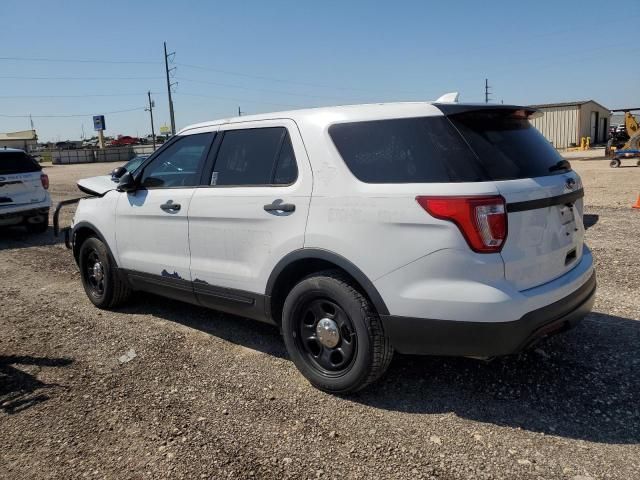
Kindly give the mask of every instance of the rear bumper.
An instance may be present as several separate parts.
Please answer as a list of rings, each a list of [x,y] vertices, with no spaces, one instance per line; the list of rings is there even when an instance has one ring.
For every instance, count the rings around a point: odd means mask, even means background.
[[[49,203],[42,203],[36,208],[32,205],[21,209],[19,208],[12,209],[12,212],[5,212],[0,210],[0,226],[18,225],[26,221],[31,218],[36,218],[47,217],[49,213]]]
[[[502,322],[477,322],[415,318],[389,315],[381,316],[385,332],[389,337],[394,348],[401,353],[410,354],[491,357],[516,353],[534,344],[542,338],[567,330],[579,322],[592,308],[595,300],[596,278],[594,272],[586,282],[571,294],[555,302],[526,314],[517,320]]]

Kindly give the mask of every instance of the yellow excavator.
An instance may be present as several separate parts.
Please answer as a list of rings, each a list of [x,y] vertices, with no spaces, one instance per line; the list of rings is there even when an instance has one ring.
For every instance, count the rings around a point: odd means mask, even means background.
[[[613,169],[620,167],[623,158],[636,158],[640,157],[640,125],[632,113],[632,111],[640,111],[640,108],[629,108],[627,109],[612,110],[612,112],[624,112],[625,116],[624,128],[619,127],[612,131],[605,150],[606,155],[611,158],[610,165]],[[640,166],[640,160],[637,159],[636,166]]]

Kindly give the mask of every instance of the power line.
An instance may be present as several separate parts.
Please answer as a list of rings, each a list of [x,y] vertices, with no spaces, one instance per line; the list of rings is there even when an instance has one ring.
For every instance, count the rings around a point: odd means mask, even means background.
[[[275,94],[319,99],[342,100],[350,100],[350,98],[309,94],[296,93],[290,92],[266,89],[256,88],[217,82],[179,77],[181,81],[204,84],[219,86],[229,88],[233,88],[258,92]]]
[[[280,78],[258,75],[219,69],[211,67],[190,64],[176,63],[176,65],[188,68],[213,71],[219,73],[256,79],[284,83],[309,86],[321,88],[367,92],[371,94],[374,90],[351,87],[303,82]],[[398,90],[393,90],[398,93],[411,94],[422,94],[422,92],[412,91],[413,92]]]
[[[162,80],[164,77],[151,77],[147,76],[133,77],[109,77],[105,76],[93,77],[60,76],[22,76],[4,75],[0,75],[0,79],[9,79],[42,80],[112,80]]]
[[[123,93],[121,94],[91,94],[69,95],[0,95],[0,99],[23,98],[76,98],[99,97],[109,97],[132,96],[138,96],[142,94],[138,93]]]
[[[244,98],[236,98],[232,97],[216,96],[193,93],[177,92],[176,95],[181,96],[189,96],[194,97],[207,98],[219,100],[224,100],[243,103],[251,103],[268,105],[281,107],[300,108],[308,108],[308,106],[289,104],[278,103],[264,102],[259,100],[255,100]]]
[[[54,114],[50,115],[46,114],[38,114],[14,115],[0,114],[0,117],[9,118],[31,118],[29,117],[38,118],[58,118],[81,117],[91,117],[95,115],[95,113],[88,113],[86,114]],[[140,107],[136,108],[106,112],[102,114],[106,115],[131,112],[136,111],[143,111],[145,107]]]
[[[0,60],[21,61],[43,62],[62,63],[88,63],[111,64],[136,64],[155,65],[159,65],[159,62],[145,61],[117,60],[87,59],[71,59],[26,57],[0,57]]]

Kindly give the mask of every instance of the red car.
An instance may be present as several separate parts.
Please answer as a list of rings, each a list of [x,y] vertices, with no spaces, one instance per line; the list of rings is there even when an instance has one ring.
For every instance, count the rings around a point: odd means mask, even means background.
[[[118,138],[113,140],[110,144],[112,146],[120,146],[135,145],[140,143],[138,138],[129,136],[119,136]]]

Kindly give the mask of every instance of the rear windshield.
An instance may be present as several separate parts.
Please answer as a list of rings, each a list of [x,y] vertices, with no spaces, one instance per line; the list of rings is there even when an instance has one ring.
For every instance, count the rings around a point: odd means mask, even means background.
[[[42,170],[41,166],[30,156],[22,152],[4,152],[0,151],[0,174],[7,174],[24,173],[40,171]]]
[[[561,168],[564,162],[561,156],[536,128],[532,126],[527,118],[513,113],[498,110],[470,112],[452,115],[448,117],[473,150],[490,180],[508,180],[544,176],[566,172],[568,168]]]
[[[563,160],[548,141],[523,117],[515,117],[511,111],[485,111],[469,112],[448,116],[426,117],[336,124],[329,127],[329,133],[340,154],[351,171],[359,180],[368,183],[425,183],[448,182],[474,182],[535,177],[567,172],[555,166]]]

